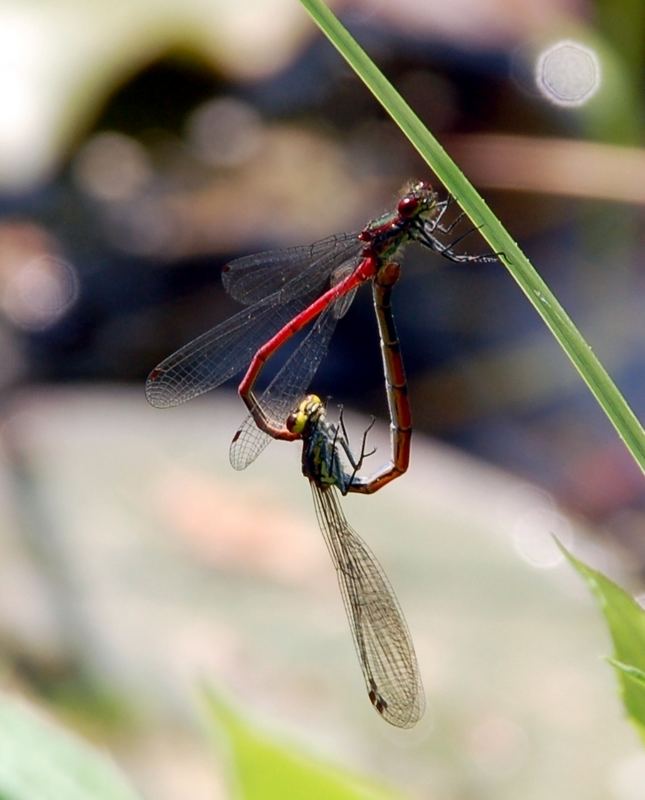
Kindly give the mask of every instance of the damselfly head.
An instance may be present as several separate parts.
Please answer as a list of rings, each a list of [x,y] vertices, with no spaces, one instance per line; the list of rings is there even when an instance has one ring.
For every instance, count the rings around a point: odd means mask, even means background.
[[[286,428],[292,433],[301,435],[305,433],[310,425],[314,425],[321,421],[325,415],[325,407],[323,401],[316,395],[312,394],[306,396],[300,403],[296,409],[289,414],[286,421]]]
[[[414,181],[407,185],[403,191],[397,206],[397,211],[400,218],[405,219],[410,219],[430,211],[435,207],[437,196],[430,183],[425,181]]]

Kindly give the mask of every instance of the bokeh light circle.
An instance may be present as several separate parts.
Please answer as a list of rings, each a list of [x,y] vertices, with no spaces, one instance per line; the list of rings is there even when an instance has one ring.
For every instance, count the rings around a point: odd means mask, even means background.
[[[0,301],[0,305],[7,316],[17,326],[25,330],[36,331],[43,330],[53,325],[66,313],[76,300],[78,295],[78,278],[72,265],[62,259],[47,255],[34,258],[20,265],[5,283]]]
[[[601,71],[599,59],[593,50],[577,42],[570,40],[562,40],[540,53],[536,63],[535,78],[538,88],[545,98],[556,105],[567,106],[580,106],[587,102],[597,91],[601,83]]]

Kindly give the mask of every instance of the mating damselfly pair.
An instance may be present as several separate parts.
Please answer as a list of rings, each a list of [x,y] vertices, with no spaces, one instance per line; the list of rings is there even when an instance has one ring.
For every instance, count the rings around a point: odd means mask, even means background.
[[[410,450],[411,418],[404,367],[389,298],[400,272],[399,260],[406,245],[414,241],[456,262],[487,262],[496,257],[455,253],[454,246],[474,229],[446,243],[446,239],[463,219],[463,213],[446,222],[446,214],[453,201],[450,196],[442,200],[427,182],[413,182],[402,193],[394,210],[371,221],[359,232],[334,235],[310,245],[265,252],[237,259],[224,266],[223,281],[228,294],[248,307],[173,353],[151,371],[145,393],[152,406],[171,407],[212,389],[247,368],[238,391],[250,413],[233,438],[229,454],[232,466],[240,470],[249,465],[272,439],[303,441],[302,468],[312,488],[318,521],[333,560],[370,701],[385,720],[400,727],[412,727],[424,712],[423,692],[412,641],[393,590],[374,556],[345,520],[337,493],[373,493],[407,471]],[[342,418],[337,425],[326,421],[324,404],[314,395],[305,396],[328,346],[337,322],[347,311],[358,287],[370,282],[378,325],[391,429],[390,461],[368,478],[359,475],[366,452],[365,434],[359,456],[351,451]],[[265,364],[285,343],[309,325],[310,329],[262,394],[258,398],[254,388]]]

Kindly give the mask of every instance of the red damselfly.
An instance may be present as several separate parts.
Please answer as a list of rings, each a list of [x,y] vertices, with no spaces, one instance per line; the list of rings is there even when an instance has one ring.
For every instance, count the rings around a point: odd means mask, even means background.
[[[286,414],[310,383],[323,356],[338,319],[347,311],[355,290],[363,283],[374,279],[380,270],[398,258],[406,244],[414,240],[456,262],[490,262],[496,257],[455,253],[453,247],[474,229],[451,241],[443,241],[464,216],[459,215],[449,223],[443,222],[453,197],[441,200],[428,182],[414,182],[403,192],[394,210],[370,222],[361,232],[335,235],[310,245],[248,256],[230,262],[223,270],[224,286],[230,295],[248,307],[178,350],[151,371],[146,384],[146,395],[152,406],[163,407],[177,405],[218,386],[249,366],[240,387],[240,393],[262,431],[276,438],[293,439],[282,427]],[[311,329],[259,400],[252,390],[263,365],[289,339],[313,321]],[[256,430],[249,420],[243,424],[232,445],[231,462],[237,468],[248,466],[270,439]]]

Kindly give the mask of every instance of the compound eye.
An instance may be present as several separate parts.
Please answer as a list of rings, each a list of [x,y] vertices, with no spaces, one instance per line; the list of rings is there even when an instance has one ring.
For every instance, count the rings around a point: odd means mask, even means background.
[[[288,431],[295,434],[303,434],[310,421],[315,414],[319,414],[323,406],[322,402],[317,395],[312,394],[306,396],[300,403],[297,408],[288,415],[285,425]]]
[[[302,433],[305,427],[308,416],[299,409],[289,414],[286,421],[286,429],[292,433],[297,434]]]
[[[408,195],[402,198],[398,203],[397,210],[400,217],[405,218],[410,218],[416,213],[419,207],[419,198]]]

